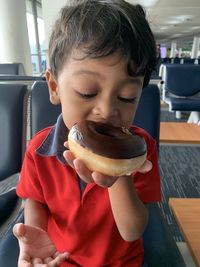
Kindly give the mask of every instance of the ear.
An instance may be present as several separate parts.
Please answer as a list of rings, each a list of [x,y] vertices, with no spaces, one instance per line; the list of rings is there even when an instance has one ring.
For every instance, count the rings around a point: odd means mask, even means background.
[[[48,85],[50,100],[51,103],[55,105],[60,104],[60,100],[58,88],[57,82],[54,77],[50,69],[47,69],[45,74]]]

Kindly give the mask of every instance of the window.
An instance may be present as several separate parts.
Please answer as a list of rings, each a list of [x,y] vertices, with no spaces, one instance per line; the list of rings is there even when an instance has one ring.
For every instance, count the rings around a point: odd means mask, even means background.
[[[45,39],[44,26],[44,22],[42,16],[42,6],[40,1],[34,0],[26,0],[26,5],[27,13],[26,13],[28,29],[29,40],[31,55],[32,65],[33,75],[40,75],[45,72],[46,68],[46,56]]]

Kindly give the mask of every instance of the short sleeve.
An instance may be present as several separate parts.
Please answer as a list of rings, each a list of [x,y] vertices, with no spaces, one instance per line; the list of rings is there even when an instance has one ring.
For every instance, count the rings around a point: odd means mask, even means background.
[[[157,202],[161,200],[161,193],[160,178],[160,174],[158,160],[158,154],[156,141],[151,137],[149,135],[145,135],[144,137],[146,141],[147,145],[147,159],[151,162],[153,166],[151,170],[147,173],[144,174],[137,172],[133,174],[133,179],[135,187],[140,199],[145,203]]]
[[[28,149],[25,155],[19,181],[17,186],[16,191],[19,197],[24,198],[30,198],[40,202],[43,203],[45,202],[44,199],[40,182],[39,181],[37,171],[34,160],[31,154]]]

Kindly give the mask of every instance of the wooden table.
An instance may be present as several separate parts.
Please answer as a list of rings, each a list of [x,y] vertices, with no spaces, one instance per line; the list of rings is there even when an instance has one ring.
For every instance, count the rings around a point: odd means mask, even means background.
[[[169,205],[174,215],[186,241],[191,252],[193,258],[198,267],[200,267],[200,198],[170,198],[169,201]]]
[[[169,143],[196,144],[200,144],[200,126],[197,125],[192,123],[180,122],[161,122],[160,125],[160,142],[163,143]]]

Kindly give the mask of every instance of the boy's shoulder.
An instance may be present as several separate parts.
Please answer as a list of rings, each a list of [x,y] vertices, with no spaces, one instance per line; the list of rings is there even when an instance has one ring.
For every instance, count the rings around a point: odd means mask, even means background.
[[[29,152],[34,151],[35,153],[35,151],[44,141],[49,135],[53,127],[54,126],[50,126],[48,127],[47,127],[41,130],[33,136],[33,137],[28,143],[28,150]]]

